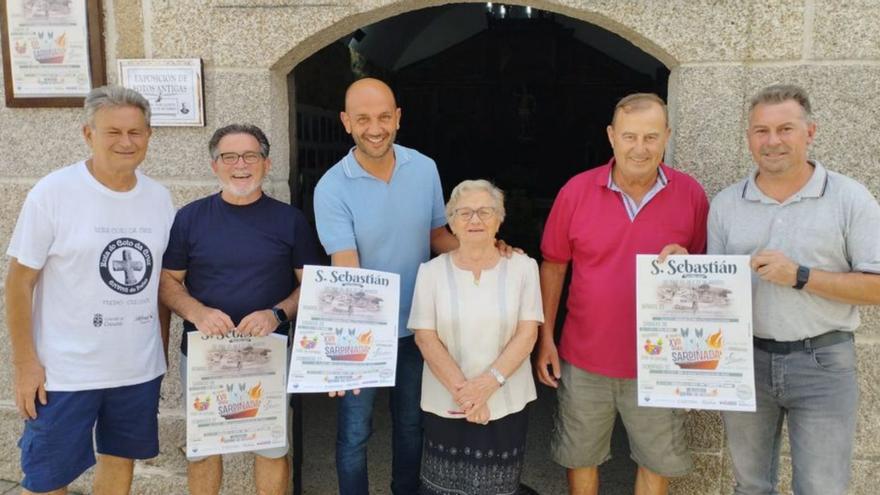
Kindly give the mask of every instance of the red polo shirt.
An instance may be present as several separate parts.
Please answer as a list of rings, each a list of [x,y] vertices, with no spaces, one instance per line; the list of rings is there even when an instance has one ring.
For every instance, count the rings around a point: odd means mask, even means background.
[[[631,222],[620,194],[608,188],[613,159],[607,164],[576,175],[561,189],[555,200],[544,230],[541,248],[544,260],[560,263],[572,262],[572,276],[567,304],[568,313],[564,324],[559,351],[562,358],[579,368],[601,375],[618,378],[636,378],[636,308],[635,271],[637,254],[658,254],[666,244],[676,243],[686,247],[691,254],[705,254],[708,204],[705,192],[698,182],[688,175],[661,164],[668,182],[638,213]]]

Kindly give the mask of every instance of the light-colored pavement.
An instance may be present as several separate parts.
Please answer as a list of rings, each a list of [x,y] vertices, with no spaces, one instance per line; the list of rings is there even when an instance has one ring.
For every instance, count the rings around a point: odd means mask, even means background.
[[[303,495],[331,495],[337,493],[334,455],[335,451],[336,407],[334,400],[320,393],[303,397],[303,472],[302,479]],[[526,462],[522,482],[541,495],[562,495],[567,493],[565,470],[549,458],[549,443],[555,399],[553,392],[545,387],[539,385],[539,399],[532,404],[530,411]],[[374,432],[368,447],[368,457],[371,494],[384,495],[389,493],[391,456],[390,449],[391,429],[388,408],[388,391],[378,394],[374,418]],[[632,494],[636,465],[629,457],[629,450],[625,435],[618,421],[612,441],[612,459],[601,466],[600,473],[601,495]]]
[[[335,470],[336,402],[323,394],[314,394],[303,397],[303,462],[302,495],[332,495],[338,493]],[[549,443],[555,399],[553,392],[544,387],[539,387],[539,399],[530,406],[528,441],[525,466],[522,482],[541,495],[562,495],[566,493],[565,470],[549,459]],[[374,433],[368,448],[368,453],[371,493],[375,495],[389,495],[391,454],[390,449],[391,430],[387,390],[378,394],[374,418]],[[626,438],[618,421],[612,441],[612,458],[600,468],[601,490],[602,495],[632,494],[635,465],[630,459]],[[16,482],[0,480],[0,495],[19,495],[22,489]]]

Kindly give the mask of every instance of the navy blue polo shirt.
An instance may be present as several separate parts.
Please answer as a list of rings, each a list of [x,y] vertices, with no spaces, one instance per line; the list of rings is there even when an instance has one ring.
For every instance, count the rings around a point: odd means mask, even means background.
[[[316,240],[311,227],[299,209],[263,194],[256,202],[241,206],[229,204],[218,193],[190,203],[179,210],[172,226],[168,245],[163,258],[163,269],[186,270],[185,284],[190,295],[205,305],[226,312],[236,326],[247,315],[258,310],[270,309],[290,294],[297,285],[294,269],[300,269],[305,264],[319,264]],[[287,335],[289,324],[281,324],[274,332]],[[184,321],[184,330],[188,332],[197,330],[191,322]],[[181,340],[181,351],[185,356],[187,349],[187,338]]]

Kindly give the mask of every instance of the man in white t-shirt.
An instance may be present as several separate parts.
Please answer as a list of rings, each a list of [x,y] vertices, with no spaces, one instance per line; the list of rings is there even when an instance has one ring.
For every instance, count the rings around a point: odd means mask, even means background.
[[[167,343],[168,311],[159,309],[157,295],[160,267],[174,213],[169,190],[136,171],[145,156],[151,131],[149,102],[137,92],[114,85],[94,89],[85,99],[86,123],[81,128],[92,157],[53,172],[39,181],[27,195],[6,254],[11,258],[6,283],[6,311],[12,349],[15,403],[26,424],[20,442],[24,493],[66,494],[66,486],[96,462],[95,446],[98,454],[93,493],[122,494],[130,491],[134,459],[145,459],[158,455],[158,406],[160,382],[167,368],[162,343]]]

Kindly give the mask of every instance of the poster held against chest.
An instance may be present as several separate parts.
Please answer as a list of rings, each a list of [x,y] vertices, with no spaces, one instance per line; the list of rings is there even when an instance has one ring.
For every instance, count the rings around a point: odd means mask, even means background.
[[[297,393],[334,391],[361,388],[393,386],[395,381],[400,287],[398,274],[362,269],[306,265],[304,269],[287,391]]]
[[[189,332],[187,336],[188,340],[186,416],[187,420],[187,456],[203,456],[284,447],[287,443],[287,413],[288,401],[285,388],[287,354],[286,337],[274,333],[264,337],[241,336],[230,334],[223,336],[205,336],[198,332]]]
[[[673,256],[659,264],[655,255],[637,255],[637,343],[639,406],[742,411],[755,411],[755,402],[752,336],[751,276],[748,256]]]

